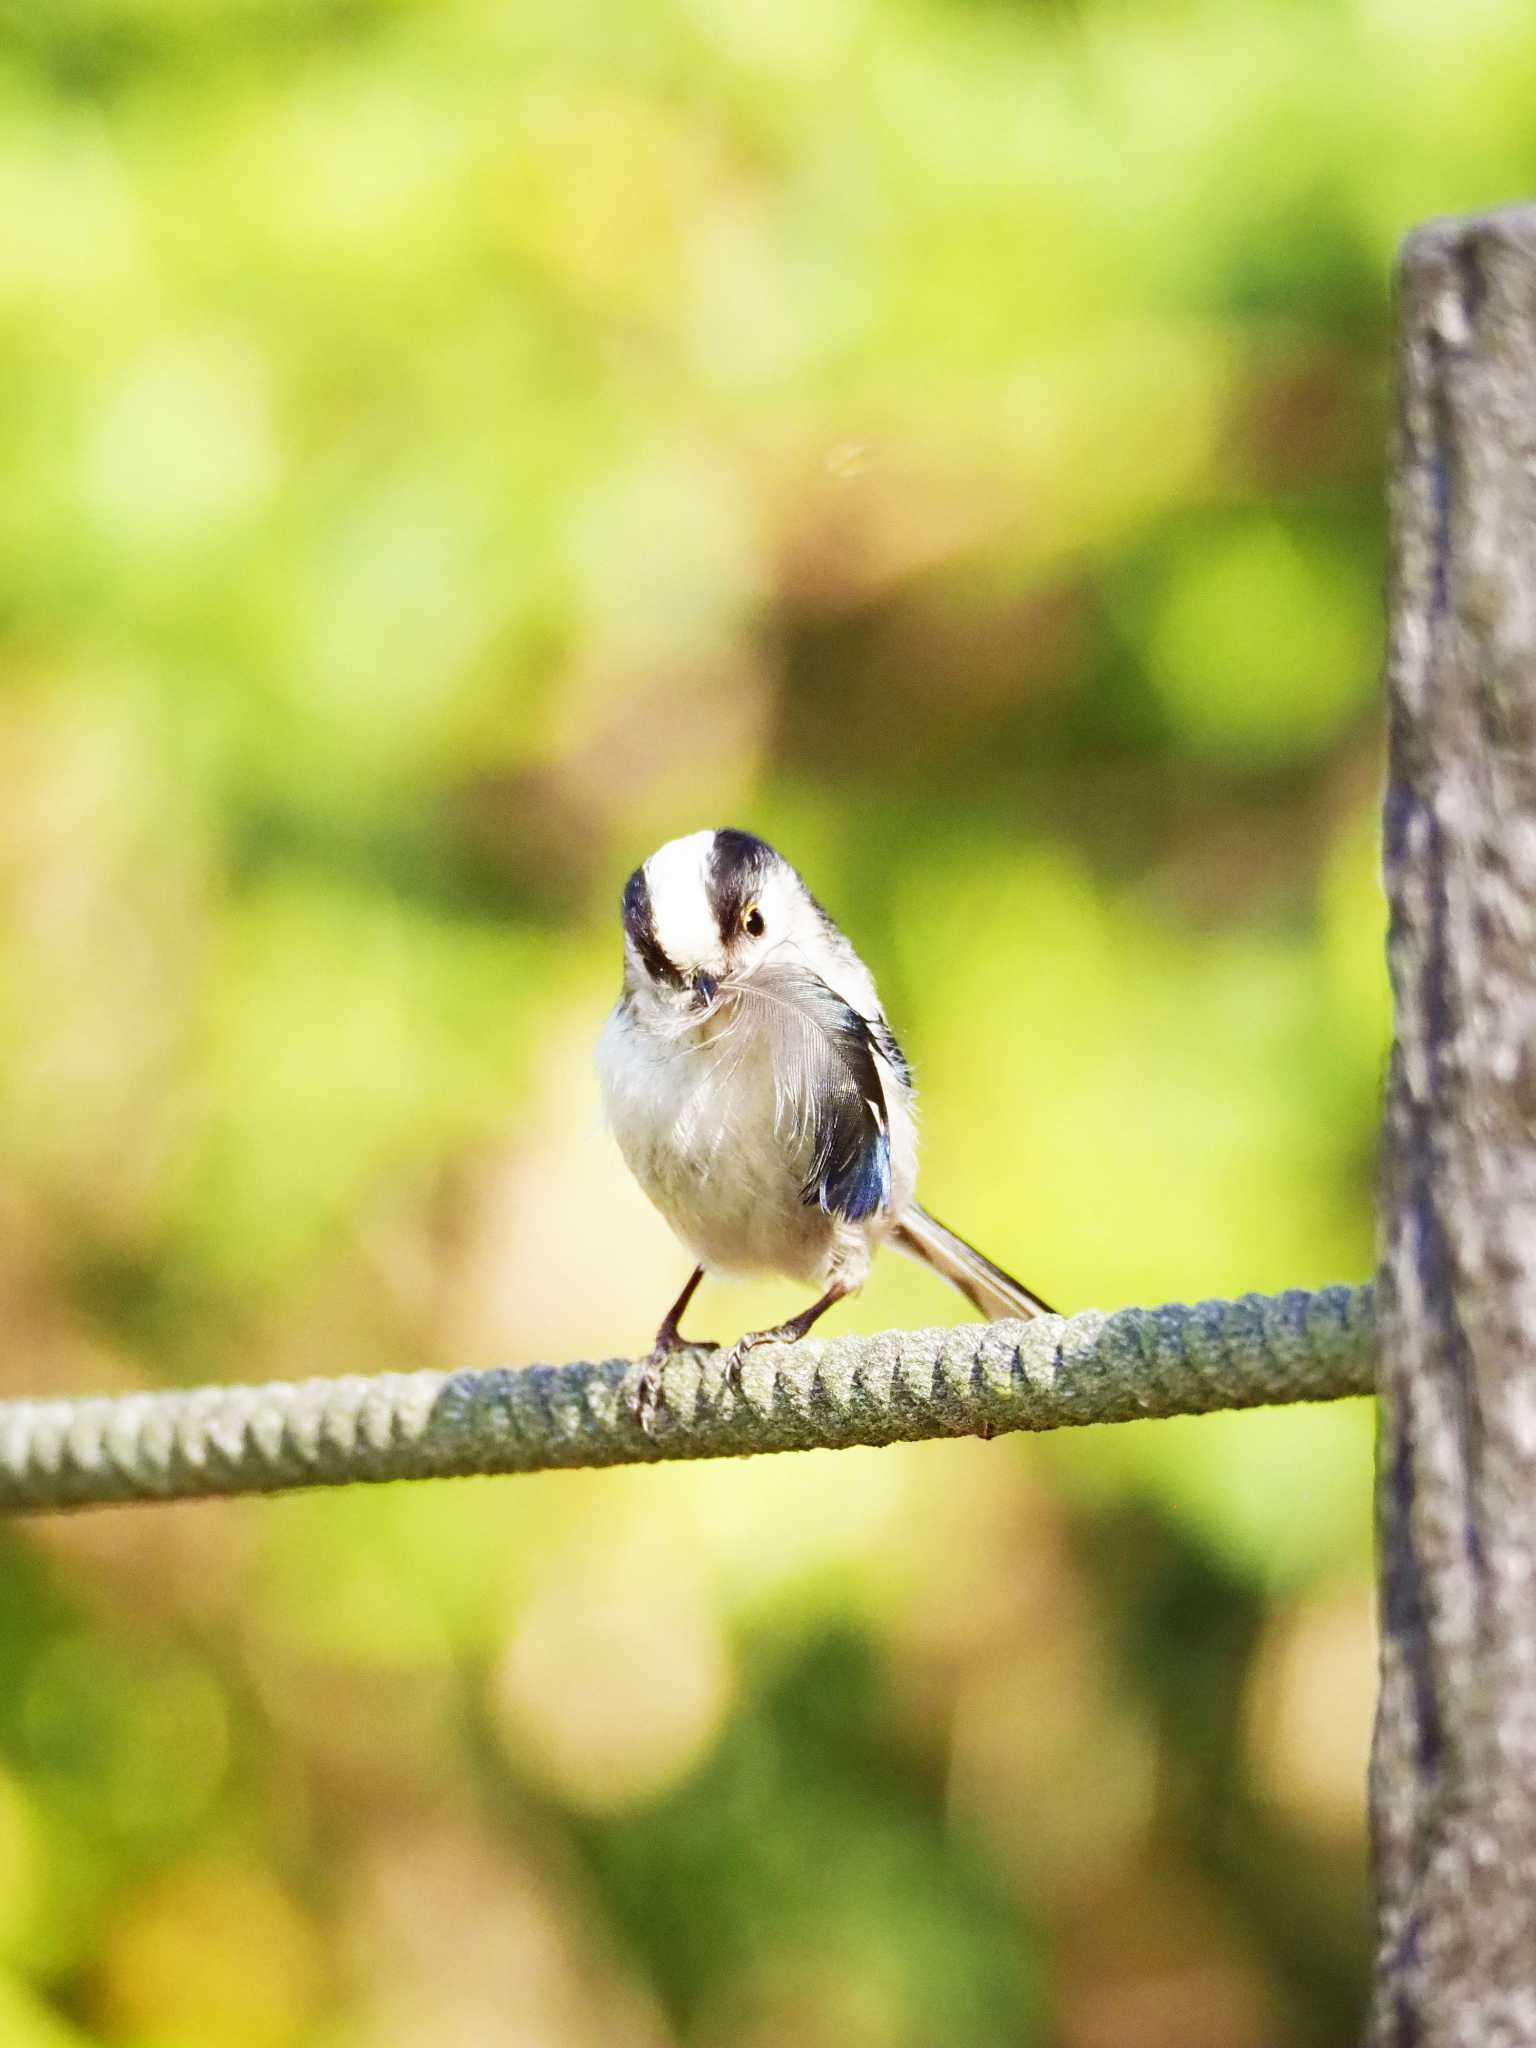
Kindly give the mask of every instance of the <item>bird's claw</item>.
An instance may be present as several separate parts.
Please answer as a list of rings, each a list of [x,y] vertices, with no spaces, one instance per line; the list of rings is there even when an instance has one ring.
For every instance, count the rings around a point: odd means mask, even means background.
[[[654,1430],[655,1415],[664,1398],[662,1367],[664,1360],[654,1353],[644,1362],[634,1397],[633,1408],[634,1420],[648,1437]]]
[[[783,1341],[783,1333],[778,1328],[762,1331],[746,1333],[731,1347],[726,1359],[724,1376],[725,1384],[732,1393],[740,1395],[742,1391],[742,1366],[747,1356],[761,1346]]]
[[[670,1342],[661,1337],[644,1360],[633,1403],[634,1420],[648,1437],[654,1434],[656,1413],[665,1403],[664,1368],[670,1359],[685,1351],[706,1353],[721,1349],[717,1341],[675,1337]]]

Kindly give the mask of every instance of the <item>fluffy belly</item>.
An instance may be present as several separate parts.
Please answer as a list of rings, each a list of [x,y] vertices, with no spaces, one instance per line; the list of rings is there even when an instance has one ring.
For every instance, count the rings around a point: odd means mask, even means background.
[[[823,1285],[846,1234],[816,1204],[805,1204],[801,1194],[810,1163],[810,1138],[784,1126],[778,1116],[771,1070],[752,1046],[666,1048],[659,1057],[632,1045],[607,1048],[603,1068],[607,1113],[627,1165],[657,1209],[705,1268],[724,1273],[773,1272]]]

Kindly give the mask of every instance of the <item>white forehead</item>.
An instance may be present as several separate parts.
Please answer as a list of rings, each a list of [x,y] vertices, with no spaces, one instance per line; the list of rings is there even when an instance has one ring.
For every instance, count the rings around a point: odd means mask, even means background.
[[[720,936],[708,888],[708,867],[715,837],[714,830],[704,830],[667,842],[645,862],[654,929],[659,945],[672,962],[686,971],[717,960],[721,952]]]

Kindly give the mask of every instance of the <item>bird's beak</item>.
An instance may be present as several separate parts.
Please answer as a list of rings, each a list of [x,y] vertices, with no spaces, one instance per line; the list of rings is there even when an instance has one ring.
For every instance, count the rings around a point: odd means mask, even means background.
[[[701,970],[692,976],[693,1008],[702,1011],[707,1010],[713,1002],[718,991],[719,983],[717,977]]]

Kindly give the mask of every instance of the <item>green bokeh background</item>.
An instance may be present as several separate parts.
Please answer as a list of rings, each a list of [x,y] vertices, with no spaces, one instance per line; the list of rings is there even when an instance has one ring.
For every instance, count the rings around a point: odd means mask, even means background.
[[[873,964],[923,1089],[927,1199],[1054,1300],[1107,1306],[1363,1276],[1387,1020],[1375,846],[1390,261],[1408,224],[1536,187],[1536,18],[1519,0],[655,0],[6,0],[0,47],[0,1395],[635,1352],[687,1270],[601,1134],[590,1049],[617,982],[616,890],[662,837],[725,821],[759,829],[799,862]],[[581,2044],[1313,2048],[1354,2038],[1367,1948],[1360,1785],[1370,1706],[1369,1415],[1361,1405],[1009,1441],[108,1514],[12,1527],[0,1539],[0,2035],[10,2048],[581,2048]],[[931,1322],[965,1305],[892,1259],[840,1325]],[[704,1291],[697,1326],[723,1336],[798,1304],[772,1286]]]

